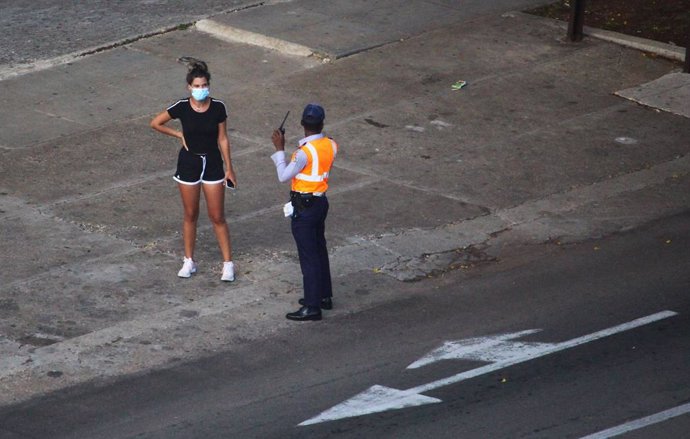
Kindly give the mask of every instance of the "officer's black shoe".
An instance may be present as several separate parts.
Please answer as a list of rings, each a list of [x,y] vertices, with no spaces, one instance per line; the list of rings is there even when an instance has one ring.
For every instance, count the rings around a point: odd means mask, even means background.
[[[328,297],[330,298],[325,298],[321,299],[320,306],[321,309],[326,310],[331,310],[333,307],[332,298]],[[305,302],[304,298],[300,298],[297,302],[301,305],[305,305],[306,302]]]
[[[321,310],[318,308],[310,307],[306,306],[302,306],[298,311],[286,314],[286,318],[291,320],[300,321],[312,321],[321,320],[322,318]]]

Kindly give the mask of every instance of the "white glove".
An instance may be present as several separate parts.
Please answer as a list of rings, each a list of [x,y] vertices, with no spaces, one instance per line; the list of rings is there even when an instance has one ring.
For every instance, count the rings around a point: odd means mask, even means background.
[[[283,207],[283,212],[285,217],[289,217],[292,216],[294,210],[293,207],[292,202],[287,202]]]

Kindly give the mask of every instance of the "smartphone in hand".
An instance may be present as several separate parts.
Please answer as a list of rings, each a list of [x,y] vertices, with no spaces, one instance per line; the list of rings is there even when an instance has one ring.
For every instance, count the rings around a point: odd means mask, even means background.
[[[226,188],[233,190],[235,190],[236,189],[234,184],[230,179],[226,179]]]

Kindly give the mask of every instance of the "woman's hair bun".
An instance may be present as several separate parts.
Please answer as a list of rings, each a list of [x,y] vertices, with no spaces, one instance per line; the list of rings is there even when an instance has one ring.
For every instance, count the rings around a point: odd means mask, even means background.
[[[186,77],[187,83],[190,84],[193,82],[194,78],[202,77],[207,79],[207,81],[210,81],[211,77],[207,64],[205,62],[192,57],[185,56],[178,59],[181,62],[187,64],[188,70]]]
[[[203,61],[195,59],[191,59],[188,65],[188,67],[190,72],[196,71],[203,72],[208,72],[208,68],[206,63]]]

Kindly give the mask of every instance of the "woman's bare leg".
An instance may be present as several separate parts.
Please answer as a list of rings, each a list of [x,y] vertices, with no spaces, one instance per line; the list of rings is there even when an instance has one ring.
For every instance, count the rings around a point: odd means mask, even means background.
[[[225,190],[223,182],[218,184],[203,184],[203,190],[206,201],[209,219],[213,226],[224,261],[232,261],[232,250],[229,229],[225,216],[224,208]]]
[[[200,185],[187,185],[178,183],[179,190],[181,195],[184,213],[183,218],[183,236],[185,257],[193,259],[196,238],[198,215],[199,217]]]

